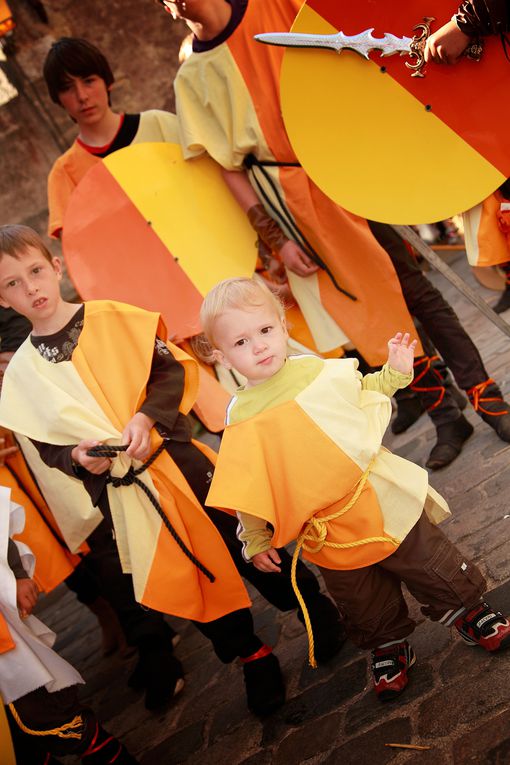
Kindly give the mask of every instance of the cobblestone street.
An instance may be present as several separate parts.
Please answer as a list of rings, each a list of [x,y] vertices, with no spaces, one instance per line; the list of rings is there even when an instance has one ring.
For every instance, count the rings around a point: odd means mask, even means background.
[[[241,666],[223,666],[193,625],[171,618],[171,622],[182,638],[175,652],[184,665],[187,684],[164,714],[146,712],[142,698],[126,686],[136,659],[101,658],[100,635],[95,618],[63,585],[38,605],[38,616],[58,633],[57,650],[81,671],[87,683],[81,695],[91,703],[106,727],[121,738],[143,765],[249,765],[319,763],[330,765],[405,765],[502,765],[510,763],[510,685],[506,684],[510,667],[510,652],[491,656],[479,648],[468,648],[453,631],[426,621],[413,601],[410,607],[419,624],[411,640],[418,658],[407,692],[397,701],[381,705],[371,688],[366,655],[348,642],[336,660],[314,671],[307,666],[307,638],[295,614],[283,615],[254,596],[254,611],[257,633],[276,650],[286,680],[288,701],[283,709],[261,722],[246,709]],[[491,604],[510,613],[510,504],[506,495],[510,488],[510,450],[468,405],[465,414],[476,429],[459,458],[447,469],[431,475],[431,484],[448,499],[453,515],[443,526],[445,533],[480,566],[488,580]],[[489,372],[510,396],[510,341],[439,275],[427,274],[452,303],[465,327],[478,345]],[[435,430],[426,414],[403,435],[386,437],[386,444],[397,453],[423,465],[434,442]],[[477,285],[461,252],[447,257],[447,262],[492,304],[498,295]],[[387,747],[389,743],[420,745],[424,750]]]

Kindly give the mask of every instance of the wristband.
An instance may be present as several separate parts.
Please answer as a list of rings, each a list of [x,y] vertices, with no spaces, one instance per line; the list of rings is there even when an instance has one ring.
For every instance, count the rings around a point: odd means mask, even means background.
[[[251,225],[261,239],[273,252],[278,253],[283,246],[289,241],[276,221],[267,213],[262,204],[259,203],[253,206],[246,212]]]

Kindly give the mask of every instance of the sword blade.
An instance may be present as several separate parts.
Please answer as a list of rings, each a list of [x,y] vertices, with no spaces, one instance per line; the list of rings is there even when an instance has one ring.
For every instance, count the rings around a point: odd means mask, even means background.
[[[292,33],[264,33],[255,35],[255,40],[267,44],[289,47],[310,48],[328,48],[340,52],[345,49],[353,50],[367,59],[371,50],[379,50],[384,57],[398,53],[402,54],[410,52],[410,45],[412,38],[405,37],[400,38],[390,33],[386,33],[380,38],[372,36],[373,28],[369,28],[358,34],[349,36],[341,32],[329,35]]]

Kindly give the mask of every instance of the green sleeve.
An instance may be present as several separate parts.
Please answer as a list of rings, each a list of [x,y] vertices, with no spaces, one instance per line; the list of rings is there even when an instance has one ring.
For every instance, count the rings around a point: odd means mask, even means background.
[[[245,513],[237,513],[239,524],[237,535],[240,540],[243,544],[243,555],[246,560],[250,560],[257,554],[268,551],[272,546],[272,533],[267,527],[266,521],[255,516]]]
[[[362,379],[362,389],[379,392],[391,397],[398,390],[406,387],[413,381],[413,371],[408,376],[393,369],[386,363],[380,371],[365,375]]]

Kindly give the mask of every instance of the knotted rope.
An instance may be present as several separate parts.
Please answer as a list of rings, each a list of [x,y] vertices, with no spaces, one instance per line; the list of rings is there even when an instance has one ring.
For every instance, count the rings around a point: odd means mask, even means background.
[[[71,721],[56,728],[45,730],[35,730],[28,727],[23,723],[13,703],[9,703],[8,707],[15,721],[21,730],[25,733],[32,736],[56,736],[60,738],[68,739],[72,738],[81,739],[83,731],[83,720],[80,715],[76,715]]]
[[[314,653],[314,642],[313,631],[309,614],[306,604],[299,590],[296,575],[296,569],[301,549],[311,553],[317,553],[324,547],[329,547],[335,549],[347,549],[378,542],[384,543],[388,542],[398,547],[399,541],[393,537],[383,536],[375,536],[344,543],[332,542],[327,541],[327,524],[337,519],[349,511],[355,504],[359,498],[365,486],[376,459],[378,455],[374,455],[366,469],[352,488],[354,494],[346,505],[338,511],[327,516],[312,516],[307,522],[302,532],[298,538],[293,556],[291,570],[291,580],[293,589],[302,611],[309,642],[309,665],[315,669],[317,665]]]
[[[491,411],[482,406],[483,403],[499,402],[503,405],[505,402],[501,395],[486,395],[486,389],[496,385],[495,381],[491,378],[489,378],[483,382],[478,384],[467,390],[467,393],[475,411],[479,411],[490,416],[501,416],[509,413],[509,410],[505,408],[498,411]]]
[[[124,476],[116,477],[109,475],[107,481],[115,488],[122,486],[136,485],[143,491],[159,515],[163,523],[181,550],[188,558],[213,584],[215,577],[196,557],[188,548],[166,516],[158,500],[147,485],[137,477],[149,468],[165,448],[167,441],[163,441],[143,465],[135,470],[132,465]],[[106,445],[100,444],[86,451],[88,456],[114,458],[127,449],[129,445]]]

